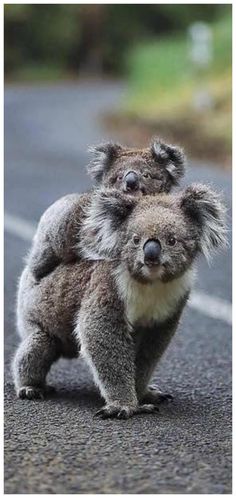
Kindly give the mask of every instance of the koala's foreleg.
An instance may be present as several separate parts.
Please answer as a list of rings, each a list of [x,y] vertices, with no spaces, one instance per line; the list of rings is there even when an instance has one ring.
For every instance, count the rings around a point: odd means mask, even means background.
[[[39,243],[41,244],[34,243],[28,258],[28,265],[34,276],[38,281],[52,271],[60,262],[59,258],[57,257],[52,248],[50,242],[45,239]]]
[[[43,398],[45,394],[51,391],[51,387],[46,385],[46,376],[53,362],[57,360],[59,356],[58,346],[54,338],[49,337],[39,329],[37,325],[30,325],[30,333],[21,343],[18,348],[14,358],[12,367],[15,387],[18,397],[24,399],[30,399]]]
[[[91,368],[94,376],[95,381],[99,388],[102,395],[106,402],[105,406],[96,413],[103,418],[113,417],[122,418],[128,418],[136,413],[153,411],[156,407],[149,405],[139,406],[135,388],[135,358],[134,343],[126,323],[119,315],[119,311],[113,309],[111,314],[104,309],[91,312],[90,306],[90,312],[81,314],[78,327],[78,333],[81,344],[81,351]]]
[[[175,331],[176,327],[175,323],[169,323],[155,326],[142,331],[142,338],[136,356],[136,389],[138,398],[141,402],[157,404],[168,399],[172,399],[171,395],[164,393],[159,389],[149,385],[149,383],[157,363],[163,354],[171,339]]]

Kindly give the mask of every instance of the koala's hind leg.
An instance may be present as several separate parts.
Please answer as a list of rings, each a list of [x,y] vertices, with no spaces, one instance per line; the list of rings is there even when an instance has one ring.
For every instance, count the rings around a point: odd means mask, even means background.
[[[54,268],[58,265],[60,261],[54,252],[49,242],[45,239],[39,244],[35,242],[32,249],[28,259],[28,263],[29,267],[33,274],[36,279],[39,280],[48,274],[53,271]]]
[[[18,348],[14,358],[12,367],[15,387],[18,397],[23,399],[25,398],[30,399],[45,398],[43,397],[54,389],[46,385],[46,377],[53,362],[59,358],[60,354],[57,342],[54,338],[48,337],[45,333],[41,331],[37,325],[30,325],[31,330],[29,335],[22,341]]]

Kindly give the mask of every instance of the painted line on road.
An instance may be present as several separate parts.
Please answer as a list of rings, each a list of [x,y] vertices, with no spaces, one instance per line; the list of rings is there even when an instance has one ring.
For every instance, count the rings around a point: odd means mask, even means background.
[[[209,317],[216,319],[221,320],[231,325],[232,323],[232,307],[231,303],[223,299],[214,296],[210,296],[204,292],[193,291],[190,298],[188,302],[188,306]],[[8,213],[5,213],[4,220],[4,228],[7,232],[24,240],[28,242],[31,242],[34,235],[36,229],[36,225],[20,217],[14,216]]]
[[[4,228],[7,232],[20,238],[26,241],[31,242],[33,237],[36,230],[37,225],[35,225],[19,217],[11,215],[12,214],[6,213],[5,212],[4,219]]]
[[[212,297],[205,293],[196,291],[193,291],[190,296],[188,303],[190,307],[212,318],[220,320],[227,322],[230,326],[232,323],[232,307],[231,303],[221,298],[215,297],[217,296],[212,296]]]

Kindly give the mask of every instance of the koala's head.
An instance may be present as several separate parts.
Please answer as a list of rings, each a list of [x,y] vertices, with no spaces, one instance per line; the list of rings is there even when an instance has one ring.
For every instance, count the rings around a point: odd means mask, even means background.
[[[162,141],[156,138],[148,148],[142,149],[129,149],[117,144],[111,143],[102,144],[89,149],[94,155],[94,159],[90,163],[87,168],[90,175],[95,181],[97,185],[101,185],[109,188],[113,187],[120,191],[131,194],[141,193],[145,195],[163,192],[169,192],[173,186],[178,185],[180,178],[184,175],[185,167],[185,156],[182,150],[178,147],[166,144]]]
[[[225,209],[218,195],[208,187],[196,184],[190,186],[177,195],[128,196],[114,190],[109,191],[105,190],[97,193],[88,212],[88,216],[82,230],[82,243],[81,248],[84,256],[89,259],[114,258],[128,270],[132,277],[143,283],[148,283],[158,279],[166,283],[180,276],[189,269],[198,254],[203,253],[207,258],[216,248],[224,245],[226,228],[225,223]]]

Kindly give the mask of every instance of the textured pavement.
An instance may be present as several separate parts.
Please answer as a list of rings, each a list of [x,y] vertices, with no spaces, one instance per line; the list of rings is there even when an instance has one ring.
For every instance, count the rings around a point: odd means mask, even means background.
[[[15,330],[15,300],[17,281],[24,264],[24,257],[30,246],[26,241],[6,231],[5,238],[5,493],[181,493],[231,493],[231,327],[223,321],[213,319],[187,307],[178,331],[155,373],[155,380],[161,387],[174,395],[173,403],[162,406],[159,414],[141,415],[126,421],[100,420],[92,417],[102,403],[87,366],[80,360],[60,360],[51,370],[49,380],[57,389],[57,395],[44,402],[32,402],[17,400],[13,389],[10,364],[18,340]],[[86,190],[90,184],[83,167],[89,161],[85,148],[101,139],[115,138],[102,129],[98,114],[119,105],[123,90],[120,85],[108,83],[85,83],[78,85],[35,87],[6,87],[5,96],[5,210],[35,224],[46,207],[59,197],[69,192]],[[201,260],[196,289],[231,302],[231,249],[215,258],[210,268]],[[231,209],[231,178],[229,174],[208,166],[190,166],[185,182],[196,181],[208,182],[223,192]]]

